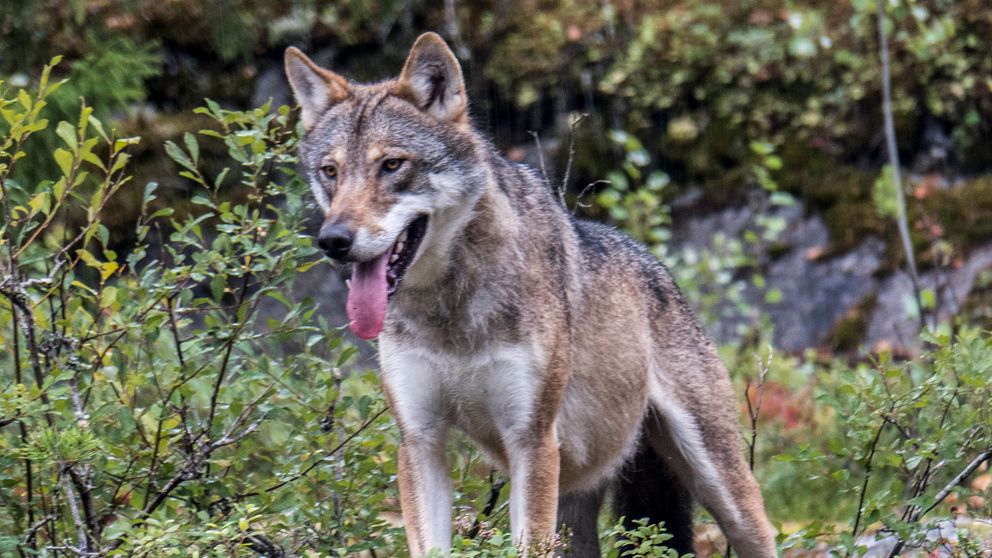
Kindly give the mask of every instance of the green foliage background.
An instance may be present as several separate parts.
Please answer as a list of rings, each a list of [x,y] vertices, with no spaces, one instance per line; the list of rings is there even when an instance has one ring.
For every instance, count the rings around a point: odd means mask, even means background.
[[[957,320],[926,332],[924,353],[901,361],[889,355],[781,354],[768,347],[768,324],[741,296],[746,287],[764,288],[755,246],[773,246],[784,226],[773,210],[800,201],[825,216],[837,251],[872,233],[890,240],[888,270],[901,265],[880,136],[880,81],[872,2],[591,2],[451,3],[346,1],[327,4],[306,1],[16,0],[0,4],[0,178],[4,217],[0,247],[0,556],[391,556],[404,554],[395,487],[396,434],[373,373],[310,300],[288,297],[300,272],[325,267],[304,230],[315,208],[295,172],[296,119],[288,107],[249,108],[258,76],[279,69],[282,49],[292,43],[323,54],[337,70],[361,80],[394,74],[417,33],[442,30],[464,62],[476,121],[504,148],[531,144],[530,129],[561,146],[549,164],[562,170],[574,140],[568,199],[578,212],[620,225],[667,262],[706,323],[718,323],[729,302],[747,316],[740,342],[723,349],[742,396],[742,425],[761,399],[755,430],[741,429],[786,553],[863,550],[863,535],[880,531],[920,545],[931,524],[949,516],[948,499],[967,501],[974,517],[992,517],[992,494],[977,488],[955,477],[992,449],[990,302],[978,300]],[[917,174],[935,175],[958,185],[909,201],[919,260],[937,267],[992,239],[992,7],[978,0],[899,0],[885,3],[892,38],[895,115],[904,158]],[[459,527],[455,556],[511,556],[503,481],[463,439],[451,446]],[[702,192],[697,209],[741,202],[756,188],[764,193],[757,227],[700,253],[671,251],[672,198],[692,189]],[[665,556],[663,528],[646,525],[627,533],[604,513],[605,556]],[[989,537],[980,523],[961,523],[956,555],[978,555]],[[947,137],[946,157],[931,158],[933,129]],[[281,308],[275,317],[258,313],[264,300]],[[936,237],[919,232],[934,221],[943,227]]]

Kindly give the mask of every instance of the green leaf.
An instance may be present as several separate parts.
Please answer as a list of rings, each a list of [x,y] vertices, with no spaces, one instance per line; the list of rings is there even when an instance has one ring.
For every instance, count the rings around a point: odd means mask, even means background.
[[[113,149],[113,153],[116,154],[120,152],[123,149],[130,145],[135,145],[139,143],[141,138],[136,136],[134,137],[123,138],[115,140]]]
[[[102,122],[97,118],[91,114],[90,114],[88,118],[90,124],[97,132],[103,140],[109,142],[109,138],[104,129]]]
[[[32,106],[32,101],[29,95],[26,90],[22,89],[18,91],[17,98],[20,103],[25,110],[30,111]]]
[[[84,249],[79,249],[77,253],[84,263],[89,266],[97,269],[101,269],[101,264],[89,251]]]
[[[886,165],[881,174],[874,184],[872,195],[876,210],[881,216],[891,218],[897,218],[899,215],[899,210],[898,193],[896,187],[895,174],[891,165]]]
[[[36,194],[29,202],[29,206],[32,210],[32,212],[36,212],[41,211],[47,215],[49,214],[51,205],[51,197],[47,191],[43,191]]]
[[[68,177],[71,172],[73,164],[73,156],[70,152],[63,148],[58,148],[54,151],[53,156],[60,170],[64,176]]]
[[[187,132],[183,135],[184,139],[184,142],[192,160],[194,164],[198,163],[199,151],[198,143],[195,137],[191,133]]]
[[[145,205],[156,199],[154,193],[158,187],[158,183],[154,181],[149,181],[146,185],[144,189],[142,200]]]
[[[78,149],[78,146],[75,128],[67,121],[60,121],[56,128],[56,133],[71,150],[74,151]]]
[[[94,153],[88,151],[82,156],[83,160],[95,166],[101,170],[105,172],[107,171],[106,167],[101,159]]]

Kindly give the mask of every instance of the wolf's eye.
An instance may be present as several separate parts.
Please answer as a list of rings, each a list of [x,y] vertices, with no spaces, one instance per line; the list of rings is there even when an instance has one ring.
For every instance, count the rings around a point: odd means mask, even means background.
[[[337,172],[336,165],[331,164],[320,167],[321,172],[326,179],[332,180],[336,178]]]
[[[383,162],[382,169],[387,172],[394,172],[399,169],[402,165],[404,161],[403,159],[394,158],[388,159]]]

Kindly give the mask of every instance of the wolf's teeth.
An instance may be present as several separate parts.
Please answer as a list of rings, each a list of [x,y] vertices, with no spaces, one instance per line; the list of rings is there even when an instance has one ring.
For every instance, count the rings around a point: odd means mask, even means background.
[[[405,247],[405,241],[401,240],[397,242],[396,247],[394,254],[397,254],[402,253]]]
[[[351,283],[351,279],[345,279],[346,287],[350,289]]]
[[[399,254],[395,252],[391,255],[389,262],[390,263],[395,263],[399,258]]]
[[[401,234],[398,239],[398,243],[404,243],[407,238],[407,229],[405,229]]]

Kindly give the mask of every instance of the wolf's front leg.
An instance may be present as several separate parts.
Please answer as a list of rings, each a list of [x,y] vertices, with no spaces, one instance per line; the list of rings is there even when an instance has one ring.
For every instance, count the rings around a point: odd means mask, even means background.
[[[510,508],[511,527],[515,544],[524,548],[539,547],[549,543],[555,532],[558,496],[560,459],[557,441],[552,429],[533,440],[519,441],[508,448],[511,481]]]
[[[411,556],[415,558],[425,555],[432,549],[450,550],[451,541],[452,488],[445,457],[443,440],[427,440],[405,436],[399,450],[398,475],[402,513]]]
[[[452,488],[445,453],[445,444],[450,426],[444,412],[445,406],[437,377],[437,367],[416,351],[405,351],[388,334],[380,337],[380,358],[383,386],[390,409],[397,421],[401,434],[398,462],[398,476],[402,513],[411,556],[415,558],[425,555],[433,548],[448,550],[451,545]]]

